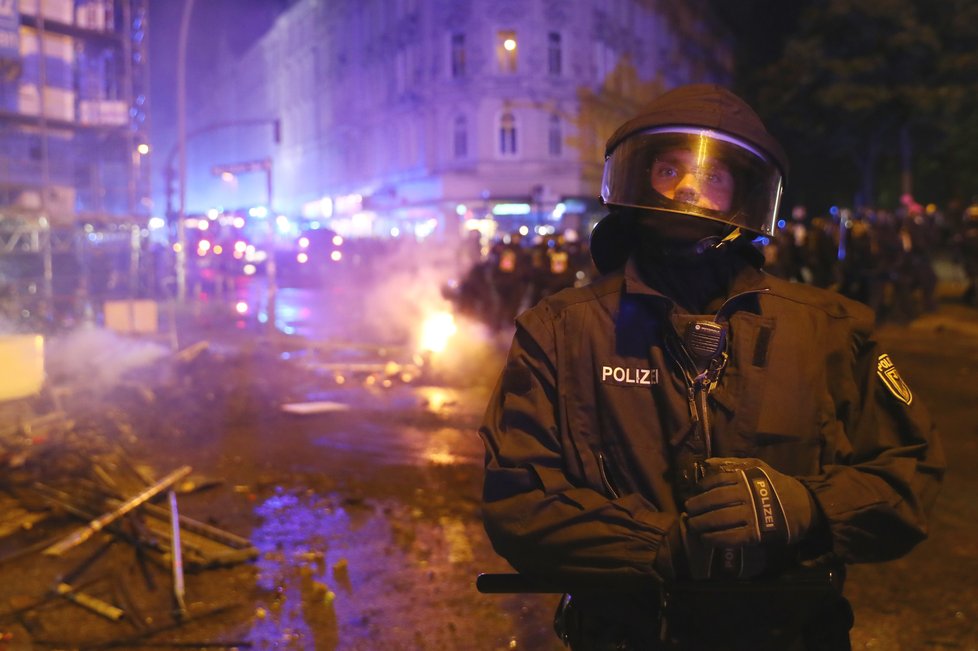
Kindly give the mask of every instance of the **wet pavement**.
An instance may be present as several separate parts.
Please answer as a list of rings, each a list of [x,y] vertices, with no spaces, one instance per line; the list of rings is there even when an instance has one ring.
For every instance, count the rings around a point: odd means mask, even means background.
[[[295,300],[317,306],[304,315],[284,306],[293,334],[260,330],[262,322],[237,319],[211,305],[181,315],[179,351],[207,342],[180,374],[172,371],[174,353],[167,336],[131,338],[99,330],[71,335],[87,339],[50,343],[54,383],[75,387],[62,396],[67,409],[91,436],[79,449],[48,449],[33,470],[40,476],[68,456],[78,465],[105,447],[122,446],[134,463],[147,465],[158,477],[186,463],[208,488],[180,493],[180,512],[247,538],[259,552],[253,561],[186,575],[187,619],[173,620],[169,574],[160,568],[141,569],[132,550],[118,545],[88,570],[95,594],[117,603],[120,579],[141,608],[119,622],[110,622],[62,599],[14,615],[92,550],[82,545],[60,563],[34,554],[0,564],[0,649],[101,648],[230,648],[335,650],[460,649],[561,649],[550,631],[555,595],[480,595],[473,585],[478,572],[508,570],[484,537],[479,511],[482,447],[475,431],[502,360],[507,336],[491,337],[473,324],[460,324],[461,335],[445,353],[423,355],[373,326],[338,330],[328,313],[342,304],[301,296]],[[978,368],[978,312],[947,301],[939,312],[906,325],[884,327],[880,333],[914,391],[932,406],[948,452],[950,471],[935,516],[931,538],[899,562],[853,567],[847,590],[856,610],[854,649],[978,649],[978,474],[978,426],[973,412],[978,392],[972,380]],[[80,523],[63,516],[0,540],[0,560],[42,537],[71,532]],[[82,350],[90,359],[74,361],[71,350]],[[98,586],[106,577],[114,578],[115,590]]]

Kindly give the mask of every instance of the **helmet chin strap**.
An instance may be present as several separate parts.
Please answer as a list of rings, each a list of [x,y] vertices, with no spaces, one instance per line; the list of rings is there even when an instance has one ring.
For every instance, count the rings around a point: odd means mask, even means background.
[[[711,236],[698,241],[694,247],[696,253],[701,254],[712,249],[719,250],[725,247],[731,242],[735,240],[741,236],[742,232],[739,227],[735,227],[732,231],[722,238],[718,236]]]
[[[699,256],[711,251],[719,252],[726,248],[730,243],[737,239],[743,234],[739,227],[735,227],[730,233],[722,237],[718,235],[705,237],[691,244],[686,244],[674,242],[670,243],[665,247],[664,253],[671,257],[692,258]]]

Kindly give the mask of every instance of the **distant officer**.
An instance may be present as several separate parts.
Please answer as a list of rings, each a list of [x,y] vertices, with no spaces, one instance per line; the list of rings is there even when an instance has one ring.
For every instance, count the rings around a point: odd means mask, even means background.
[[[522,236],[517,232],[503,238],[494,245],[490,252],[490,276],[495,299],[495,311],[489,325],[493,330],[498,331],[512,324],[521,305],[526,292],[530,273],[530,262],[528,251],[522,246]]]
[[[963,214],[960,232],[960,253],[962,264],[968,283],[964,296],[965,300],[971,305],[978,306],[978,200],[966,208]]]
[[[603,275],[587,286],[560,291],[519,316],[509,356],[480,428],[487,452],[483,499],[485,527],[495,549],[522,574],[569,586],[558,613],[558,634],[574,650],[848,650],[852,612],[840,589],[846,563],[897,559],[927,536],[927,512],[936,497],[945,465],[929,413],[874,337],[871,310],[836,293],[772,277],[758,270],[763,259],[751,240],[774,233],[787,164],[784,153],[749,106],[721,86],[691,85],[669,91],[612,135],[607,146],[601,196],[612,212],[592,233],[592,256]]]

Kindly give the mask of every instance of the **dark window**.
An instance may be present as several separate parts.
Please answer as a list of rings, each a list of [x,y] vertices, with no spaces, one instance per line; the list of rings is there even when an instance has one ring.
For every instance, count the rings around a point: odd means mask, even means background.
[[[559,115],[553,114],[549,117],[548,142],[548,149],[550,156],[557,157],[562,154],[562,142],[563,138],[561,121]]]
[[[454,33],[451,39],[451,74],[453,78],[463,77],[466,73],[466,56],[465,35],[461,33]]]
[[[515,155],[517,151],[517,137],[516,120],[512,113],[507,113],[501,115],[499,133],[500,153],[504,155]]]
[[[548,74],[558,76],[562,74],[562,41],[561,34],[554,32],[548,33]]]
[[[456,116],[454,126],[453,149],[455,158],[464,158],[468,155],[467,146],[467,121],[465,116]]]

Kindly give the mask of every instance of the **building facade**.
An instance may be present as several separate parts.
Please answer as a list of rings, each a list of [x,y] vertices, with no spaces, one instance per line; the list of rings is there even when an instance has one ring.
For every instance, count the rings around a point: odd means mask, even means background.
[[[640,105],[676,85],[697,81],[729,84],[733,73],[732,38],[702,0],[299,0],[281,15],[269,32],[213,85],[195,119],[200,123],[222,119],[243,124],[268,118],[280,121],[279,141],[240,128],[215,132],[201,148],[221,158],[202,165],[271,157],[275,211],[323,220],[343,234],[383,236],[392,232],[457,236],[465,223],[489,217],[501,228],[552,222],[578,228],[601,211],[597,201],[606,137]],[[262,202],[264,190],[258,188],[255,201]]]

